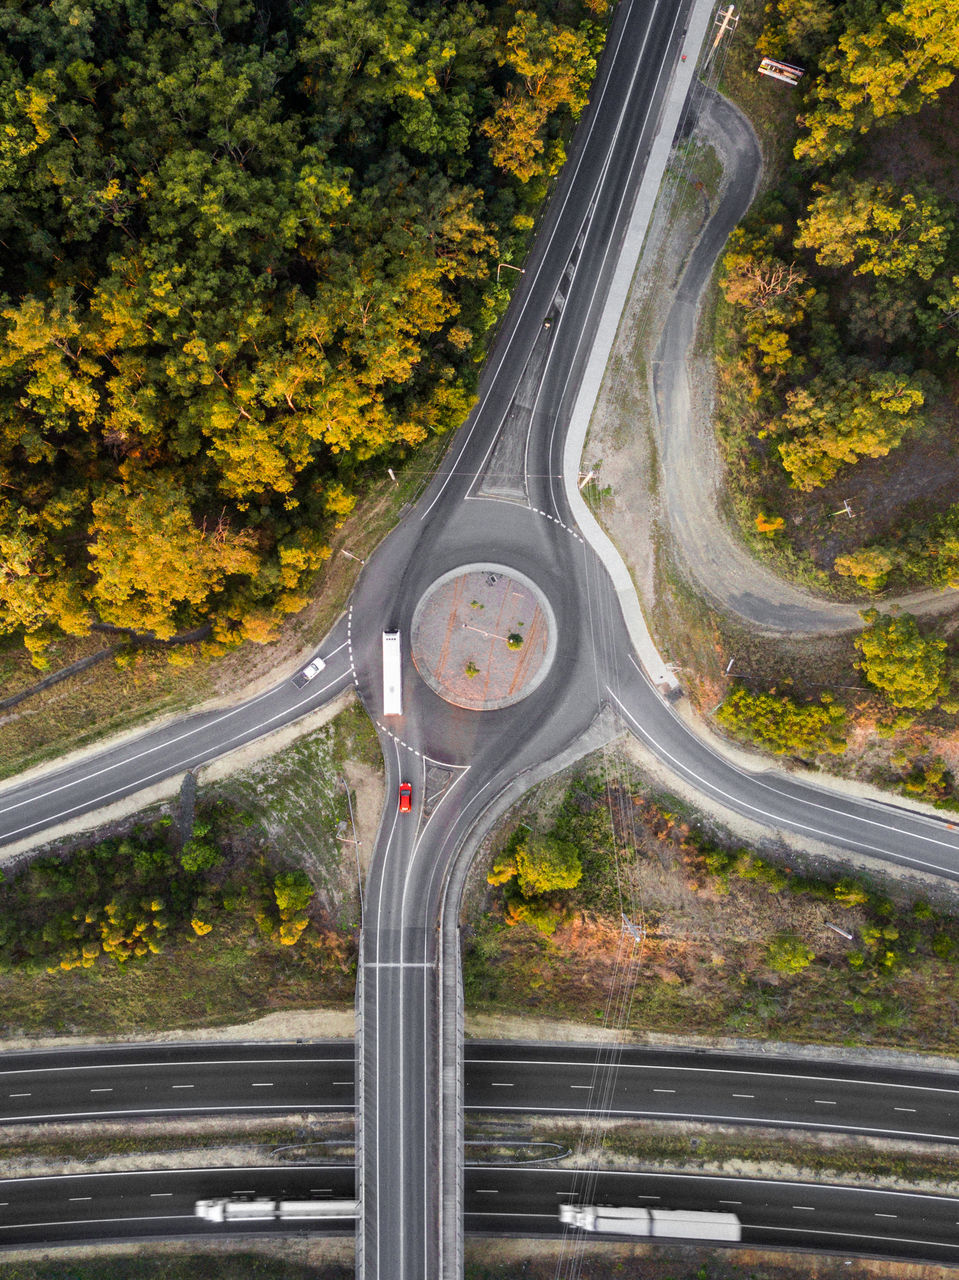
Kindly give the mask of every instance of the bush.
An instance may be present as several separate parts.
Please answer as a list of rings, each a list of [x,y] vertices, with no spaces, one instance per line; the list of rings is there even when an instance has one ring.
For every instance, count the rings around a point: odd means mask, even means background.
[[[779,755],[810,758],[822,752],[841,755],[845,748],[846,711],[832,702],[828,695],[823,695],[818,704],[798,704],[789,697],[771,692],[754,694],[741,685],[736,685],[730,691],[717,713],[718,722],[735,735]]]

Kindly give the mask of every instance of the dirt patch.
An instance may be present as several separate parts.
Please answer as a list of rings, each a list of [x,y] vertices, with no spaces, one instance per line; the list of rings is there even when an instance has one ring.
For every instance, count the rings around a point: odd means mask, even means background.
[[[832,1055],[857,1045],[856,1053],[891,1048],[959,1053],[959,1033],[942,1010],[959,1008],[959,978],[950,959],[959,931],[955,887],[828,850],[788,845],[764,832],[745,849],[715,820],[706,822],[669,784],[661,792],[648,778],[624,792],[621,768],[614,771],[608,801],[575,781],[551,831],[577,845],[585,871],[580,886],[565,895],[568,917],[549,934],[515,922],[508,899],[483,882],[499,845],[518,822],[538,822],[535,795],[518,807],[476,860],[466,901],[470,912],[464,932],[464,981],[472,1034],[523,1034],[501,1016],[530,1020],[530,1037],[563,1038],[561,1019],[586,1027],[585,1038],[697,1036],[718,1044],[739,1038],[832,1045]],[[796,969],[780,962],[780,946],[807,948]],[[579,827],[569,825],[569,795],[585,815]],[[852,896],[837,884],[857,876]],[[494,1018],[477,1024],[477,1013]]]

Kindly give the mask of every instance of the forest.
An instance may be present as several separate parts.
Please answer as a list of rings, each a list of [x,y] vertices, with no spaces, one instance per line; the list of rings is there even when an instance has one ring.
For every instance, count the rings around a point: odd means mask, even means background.
[[[770,0],[756,51],[805,68],[795,102],[795,128],[779,170],[731,239],[720,272],[721,431],[730,468],[744,494],[737,513],[753,543],[793,565],[805,555],[808,580],[849,594],[913,586],[959,586],[959,509],[955,460],[959,455],[959,174],[954,143],[959,105],[959,3],[955,0],[848,0],[842,3]],[[839,530],[833,508],[856,518]],[[841,505],[851,492],[855,509]]]
[[[495,265],[520,256],[574,120],[583,109],[603,36],[604,0],[545,0],[534,8],[486,6],[477,0],[294,0],[274,5],[218,0],[7,0],[0,16],[0,635],[21,635],[38,662],[50,640],[106,624],[165,639],[197,626],[209,627],[208,653],[273,638],[284,615],[298,611],[325,556],[330,530],[351,511],[359,482],[466,417],[488,335],[508,297]]]

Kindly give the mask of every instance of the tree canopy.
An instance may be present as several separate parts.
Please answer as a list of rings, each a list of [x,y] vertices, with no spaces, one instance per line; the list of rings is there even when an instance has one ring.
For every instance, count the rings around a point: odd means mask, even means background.
[[[359,467],[458,424],[472,402],[476,355],[501,299],[490,265],[513,250],[526,179],[559,163],[559,124],[583,109],[599,35],[579,10],[571,27],[544,10],[491,14],[474,0],[343,0],[260,7],[248,0],[160,0],[146,7],[131,0],[11,1],[0,9],[0,516],[0,631],[82,633],[98,619],[164,636],[209,619],[219,642],[269,638],[273,619],[304,604],[303,590],[322,562],[328,530],[350,507]],[[504,104],[523,101],[535,115],[535,129],[508,117]]]
[[[917,711],[932,709],[948,692],[949,681],[946,666],[946,641],[933,637],[923,637],[912,615],[881,615],[874,609],[863,613],[863,618],[868,624],[865,630],[856,637],[855,644],[861,655],[858,665],[868,682],[883,692],[894,706]]]
[[[796,143],[795,156],[819,162],[841,156],[861,133],[878,123],[918,110],[953,82],[959,61],[959,0],[902,0],[891,5],[874,0],[867,0],[861,4],[847,6],[854,19],[821,64],[822,73],[815,85],[814,106],[804,120],[809,132]]]

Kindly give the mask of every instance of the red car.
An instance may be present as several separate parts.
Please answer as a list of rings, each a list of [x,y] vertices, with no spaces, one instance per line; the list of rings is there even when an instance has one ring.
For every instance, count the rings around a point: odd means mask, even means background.
[[[412,787],[410,783],[406,782],[400,784],[399,789],[399,800],[398,807],[400,813],[407,813],[411,811],[412,799]]]

